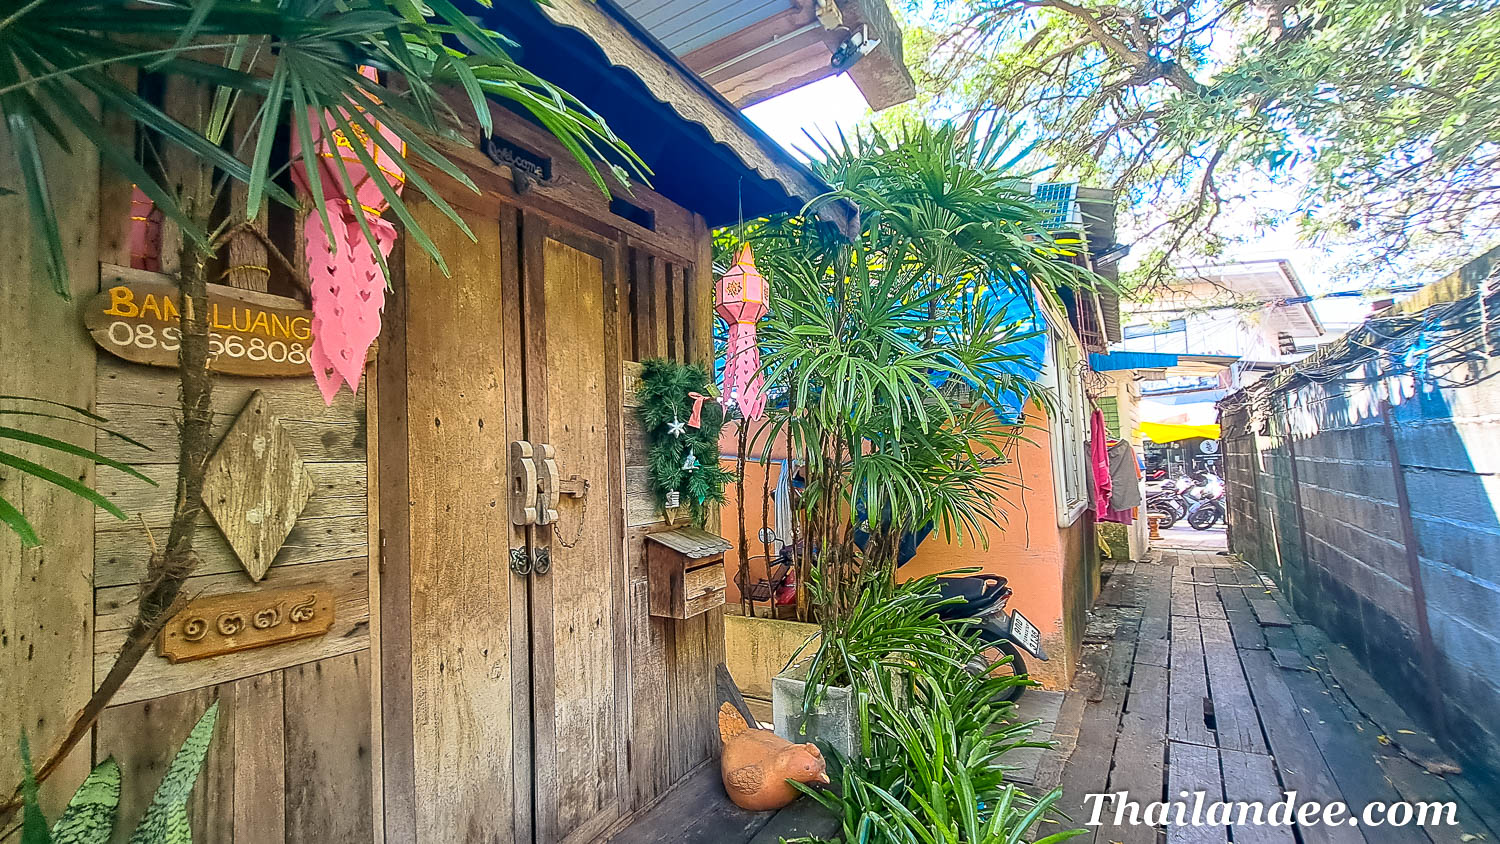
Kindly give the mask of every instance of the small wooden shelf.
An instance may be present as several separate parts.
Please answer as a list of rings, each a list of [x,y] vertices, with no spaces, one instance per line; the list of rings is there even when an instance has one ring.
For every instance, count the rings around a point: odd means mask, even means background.
[[[693,527],[682,527],[646,535],[651,616],[681,619],[691,618],[724,604],[727,582],[723,560],[731,543],[716,535]]]

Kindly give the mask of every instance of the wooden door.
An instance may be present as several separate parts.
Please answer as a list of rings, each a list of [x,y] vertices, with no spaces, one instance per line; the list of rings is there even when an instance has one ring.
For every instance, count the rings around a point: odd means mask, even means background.
[[[532,839],[527,580],[509,570],[510,550],[525,540],[509,523],[506,480],[509,441],[520,438],[522,424],[519,316],[520,277],[515,214],[500,208],[459,209],[476,237],[472,240],[429,203],[415,202],[413,213],[445,257],[450,273],[446,275],[419,246],[404,236],[390,263],[405,275],[394,284],[381,340],[379,448],[382,562],[380,627],[385,839],[394,842],[526,842]]]
[[[528,439],[554,446],[559,477],[588,485],[582,497],[562,496],[556,523],[533,529],[533,544],[538,553],[550,554],[550,569],[531,577],[531,645],[536,841],[542,844],[593,840],[622,815],[621,750],[628,717],[623,714],[625,663],[623,540],[618,422],[620,367],[615,327],[615,252],[612,244],[562,233],[528,217],[525,222]]]

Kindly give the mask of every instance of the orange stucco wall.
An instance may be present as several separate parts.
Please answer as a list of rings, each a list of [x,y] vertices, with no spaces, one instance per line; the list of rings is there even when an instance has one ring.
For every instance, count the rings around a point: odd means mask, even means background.
[[[1078,554],[1076,532],[1082,527],[1076,524],[1065,531],[1058,526],[1050,441],[1045,414],[1034,405],[1027,410],[1025,438],[1013,444],[1010,462],[994,469],[1005,481],[999,528],[989,528],[987,548],[971,542],[949,543],[936,533],[922,545],[915,559],[900,570],[904,578],[973,567],[1007,578],[1014,593],[1009,606],[1020,611],[1040,629],[1050,661],[1027,660],[1032,677],[1050,688],[1066,687],[1076,662],[1076,633],[1066,621],[1065,607],[1077,598],[1064,592],[1070,578],[1065,577],[1069,553]]]

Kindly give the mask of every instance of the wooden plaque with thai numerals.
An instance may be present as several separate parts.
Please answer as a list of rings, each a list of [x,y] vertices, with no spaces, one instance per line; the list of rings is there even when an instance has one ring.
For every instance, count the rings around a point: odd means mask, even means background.
[[[157,638],[157,652],[173,664],[283,643],[326,634],[334,621],[334,601],[332,588],[322,585],[206,596],[195,599],[169,621]]]

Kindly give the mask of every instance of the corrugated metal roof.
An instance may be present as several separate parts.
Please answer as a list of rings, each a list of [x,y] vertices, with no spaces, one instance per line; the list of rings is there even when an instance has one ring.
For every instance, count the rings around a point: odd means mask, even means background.
[[[747,27],[793,8],[791,0],[620,0],[619,6],[676,55],[681,56]]]
[[[793,209],[829,189],[814,172],[764,133],[609,0],[551,0],[547,5],[523,4],[503,13],[492,11],[486,21],[521,43],[522,64],[588,103],[654,169],[650,183],[657,192],[704,216],[710,227],[732,224],[735,220]],[[847,232],[853,227],[857,212],[846,202],[821,214]]]

